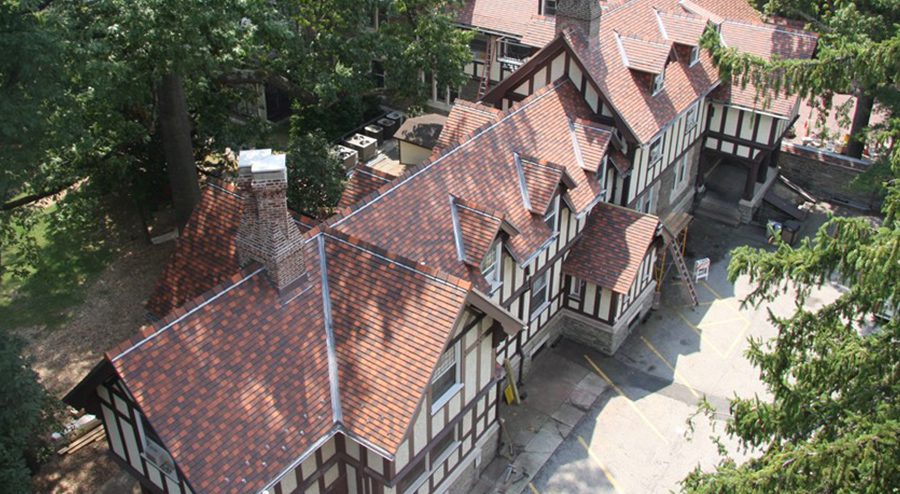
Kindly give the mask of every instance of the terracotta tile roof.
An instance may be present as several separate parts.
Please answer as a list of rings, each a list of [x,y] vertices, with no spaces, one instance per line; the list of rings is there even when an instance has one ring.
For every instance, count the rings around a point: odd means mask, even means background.
[[[393,455],[404,438],[439,357],[466,302],[471,284],[322,226],[305,244],[306,281],[291,292],[279,294],[260,267],[231,277],[106,354],[196,492],[258,492],[319,439],[336,430],[345,431],[384,454]],[[323,278],[327,282],[338,369],[338,401],[333,400],[330,385]]]
[[[493,107],[471,102],[458,98],[455,102],[437,141],[437,147],[442,148],[453,146],[469,136],[476,130],[494,122],[498,119],[501,112]]]
[[[652,41],[629,35],[617,35],[617,42],[621,48],[621,55],[623,63],[628,68],[654,74],[661,74],[665,69],[672,50],[671,44]]]
[[[211,183],[203,188],[200,199],[178,240],[175,251],[169,259],[159,280],[146,305],[148,312],[157,317],[163,317],[176,307],[208,290],[238,271],[238,261],[233,238],[237,231],[240,219],[241,202],[232,185]]]
[[[396,177],[373,168],[368,167],[364,165],[360,165],[352,171],[350,176],[347,181],[342,195],[338,205],[340,207],[345,207],[353,205],[371,194],[375,193],[380,187],[388,183]]]
[[[730,19],[746,21],[761,21],[762,17],[760,13],[752,7],[748,1],[740,0],[681,0],[679,3],[684,10],[709,19],[716,23],[720,22],[724,19]]]
[[[454,198],[454,206],[456,207],[465,257],[465,262],[476,268],[480,268],[480,264],[503,225],[503,219],[502,215],[497,216],[470,202],[456,198]]]
[[[506,33],[521,38],[534,15],[538,14],[538,0],[467,0],[458,15],[456,20],[461,24],[472,26],[486,30]]]
[[[676,43],[691,46],[699,46],[699,40],[707,26],[707,22],[704,18],[686,13],[663,11],[657,10],[658,21],[662,26],[664,38]]]
[[[653,241],[659,221],[657,217],[601,202],[591,214],[580,239],[570,251],[563,265],[563,272],[619,293],[627,293],[635,279],[640,265]]]
[[[632,162],[620,151],[616,147],[612,147],[609,156],[610,161],[620,173],[625,173],[632,167]]]
[[[553,40],[555,36],[555,17],[551,16],[534,15],[526,26],[521,41],[522,44],[540,48],[544,46]]]
[[[575,155],[569,124],[572,120],[589,117],[592,113],[570,81],[565,81],[543,88],[505,113],[497,123],[460,145],[446,150],[433,161],[410,170],[389,186],[381,188],[381,195],[365,204],[341,212],[327,223],[348,234],[391,247],[396,252],[459,277],[472,279],[465,264],[459,260],[455,246],[452,218],[447,209],[448,196],[475,198],[483,207],[502,212],[506,221],[519,231],[507,244],[510,251],[520,262],[536,251],[551,236],[542,218],[524,207],[515,164],[514,153],[563,166],[575,187],[566,191],[569,201],[581,212],[587,209],[599,193],[599,184],[581,168]]]
[[[583,168],[593,173],[597,173],[602,161],[603,156],[607,153],[612,133],[610,128],[581,118],[572,123],[572,131],[576,138]]]
[[[549,210],[554,196],[559,189],[565,172],[563,167],[546,163],[541,163],[536,160],[525,157],[519,157],[530,211],[538,215],[543,216]]]

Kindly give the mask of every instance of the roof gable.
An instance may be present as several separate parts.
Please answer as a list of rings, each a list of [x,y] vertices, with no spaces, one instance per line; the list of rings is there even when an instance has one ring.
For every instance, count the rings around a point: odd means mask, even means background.
[[[660,30],[663,38],[682,45],[691,46],[699,46],[699,41],[708,24],[704,18],[694,15],[686,13],[678,13],[667,11],[663,11],[656,9],[657,20],[660,26]]]
[[[579,164],[584,169],[593,173],[597,173],[604,157],[607,152],[612,134],[611,128],[583,119],[579,119],[570,123],[570,127],[576,148],[576,152]]]
[[[666,65],[671,56],[672,50],[671,44],[662,43],[646,40],[633,35],[622,35],[616,32],[616,40],[623,63],[627,68],[652,74],[661,74],[665,71]]]
[[[443,148],[455,145],[472,134],[476,130],[492,123],[498,119],[501,112],[497,109],[480,104],[471,102],[459,98],[456,99],[444,126],[437,140],[437,146]]]

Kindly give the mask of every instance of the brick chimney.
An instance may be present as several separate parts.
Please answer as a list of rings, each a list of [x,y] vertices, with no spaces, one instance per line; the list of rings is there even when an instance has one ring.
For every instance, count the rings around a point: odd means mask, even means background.
[[[303,252],[303,236],[288,212],[286,199],[287,175],[285,155],[273,155],[270,149],[242,151],[239,156],[238,187],[243,199],[243,212],[237,236],[237,250],[241,264],[256,261],[266,266],[270,279],[281,291],[306,273]]]
[[[558,34],[564,30],[572,27],[576,29],[580,29],[589,43],[593,44],[599,41],[599,32],[601,19],[602,7],[600,0],[558,0],[555,18],[555,32]]]

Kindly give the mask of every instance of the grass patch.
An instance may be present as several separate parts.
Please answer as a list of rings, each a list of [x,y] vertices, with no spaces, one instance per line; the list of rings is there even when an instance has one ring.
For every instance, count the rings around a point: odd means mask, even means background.
[[[37,254],[35,261],[25,263],[25,275],[16,277],[6,274],[0,281],[0,326],[5,329],[33,326],[43,326],[49,329],[56,328],[69,319],[72,308],[84,302],[87,287],[100,274],[113,256],[113,236],[103,221],[96,219],[97,205],[69,195],[61,207],[53,205],[38,211],[36,221],[28,234],[36,240]],[[23,261],[21,247],[16,245],[4,245],[2,254],[4,261],[12,264]]]

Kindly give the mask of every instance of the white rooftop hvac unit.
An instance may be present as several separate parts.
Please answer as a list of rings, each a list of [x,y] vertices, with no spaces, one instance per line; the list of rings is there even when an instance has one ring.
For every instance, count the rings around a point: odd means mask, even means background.
[[[346,170],[350,170],[356,167],[358,163],[358,154],[356,150],[342,145],[337,145],[333,148],[333,152],[343,164]]]

